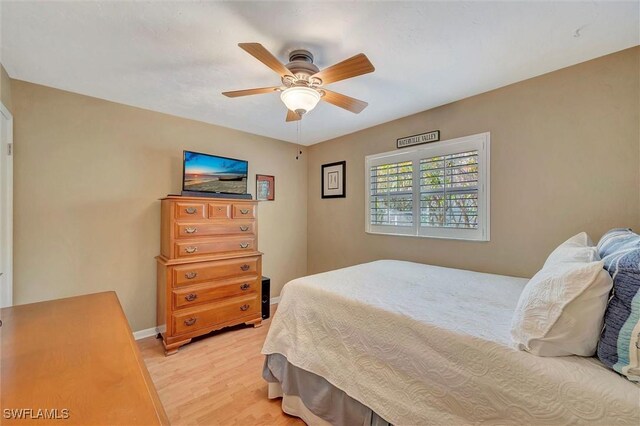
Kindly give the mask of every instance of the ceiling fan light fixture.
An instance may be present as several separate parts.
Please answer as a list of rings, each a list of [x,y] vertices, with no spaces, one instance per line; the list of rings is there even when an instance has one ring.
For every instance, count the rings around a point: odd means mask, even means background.
[[[311,88],[298,86],[299,87],[291,87],[284,90],[281,94],[281,99],[288,109],[299,114],[303,114],[313,110],[320,100],[321,96],[319,92]]]
[[[348,79],[373,72],[375,69],[367,57],[361,53],[321,70],[313,62],[313,56],[308,50],[295,50],[289,53],[289,63],[285,65],[259,43],[239,43],[238,46],[279,75],[282,85],[269,87],[229,91],[221,93],[226,97],[232,98],[271,93],[281,91],[281,99],[287,108],[286,122],[300,121],[303,115],[314,109],[320,100],[356,114],[360,113],[368,104],[363,101],[325,89],[325,85]]]

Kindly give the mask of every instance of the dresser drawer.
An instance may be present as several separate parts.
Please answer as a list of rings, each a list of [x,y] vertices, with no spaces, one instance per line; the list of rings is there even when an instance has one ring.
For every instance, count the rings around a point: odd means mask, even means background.
[[[255,205],[251,204],[233,204],[232,209],[232,216],[234,219],[255,218]]]
[[[220,237],[215,239],[205,240],[193,240],[186,242],[179,242],[175,243],[175,252],[177,258],[188,258],[202,256],[225,253],[230,253],[246,251],[255,251],[255,237],[249,235],[245,237]]]
[[[206,283],[177,289],[172,291],[174,308],[179,309],[200,304],[207,303],[226,298],[245,295],[256,294],[261,285],[261,282],[256,275],[231,279],[210,283]]]
[[[224,301],[183,310],[175,312],[172,316],[174,333],[179,334],[186,333],[200,329],[210,327],[222,323],[237,320],[245,317],[248,319],[259,315],[260,303],[256,294],[248,296],[235,297]]]
[[[217,280],[234,277],[242,275],[253,275],[257,274],[259,257],[244,257],[246,258],[231,259],[194,263],[172,267],[172,287],[180,287],[208,281]]]
[[[179,202],[174,204],[174,217],[177,219],[202,219],[206,218],[206,205],[203,203],[195,203]]]
[[[212,219],[220,219],[231,218],[231,211],[232,205],[229,203],[208,203],[208,217]]]
[[[255,223],[251,220],[237,220],[237,221],[186,223],[175,223],[175,238],[196,238],[206,236],[229,235],[238,234],[242,235],[247,234],[251,235],[255,234]]]

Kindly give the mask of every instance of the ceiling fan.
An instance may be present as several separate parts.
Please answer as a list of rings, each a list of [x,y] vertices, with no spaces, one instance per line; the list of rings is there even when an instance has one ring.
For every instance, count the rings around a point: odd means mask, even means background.
[[[241,43],[237,45],[280,75],[282,85],[269,87],[223,92],[222,94],[231,98],[236,97],[277,92],[281,92],[280,98],[288,109],[286,118],[286,122],[301,120],[302,116],[310,111],[322,100],[357,114],[364,110],[368,104],[360,100],[328,90],[323,86],[332,83],[372,72],[376,70],[367,57],[361,53],[320,71],[318,67],[313,63],[313,56],[308,50],[294,50],[289,55],[289,63],[284,65],[259,43]]]

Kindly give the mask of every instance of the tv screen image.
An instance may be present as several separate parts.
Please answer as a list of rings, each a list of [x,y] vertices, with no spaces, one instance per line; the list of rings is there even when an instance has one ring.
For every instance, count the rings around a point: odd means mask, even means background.
[[[247,161],[211,155],[188,151],[184,151],[183,187],[183,191],[237,194],[246,194],[247,190],[247,185],[248,165]]]

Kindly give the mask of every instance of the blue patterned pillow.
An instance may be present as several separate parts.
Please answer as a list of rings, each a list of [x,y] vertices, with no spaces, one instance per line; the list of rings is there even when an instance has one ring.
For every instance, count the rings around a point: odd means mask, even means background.
[[[604,262],[604,266],[613,279],[613,291],[604,317],[604,327],[598,345],[597,353],[598,357],[603,363],[619,373],[625,375],[629,380],[640,381],[640,272],[640,236],[629,229],[619,229],[611,229],[603,236],[598,244],[598,253]]]

